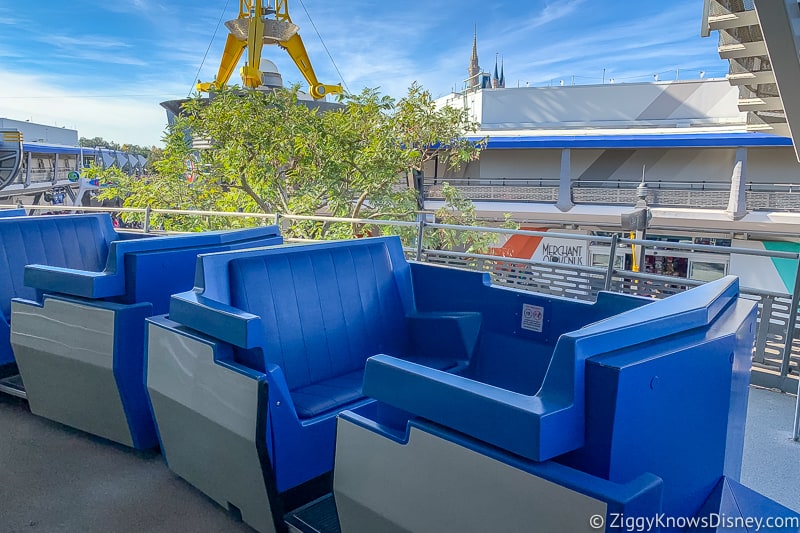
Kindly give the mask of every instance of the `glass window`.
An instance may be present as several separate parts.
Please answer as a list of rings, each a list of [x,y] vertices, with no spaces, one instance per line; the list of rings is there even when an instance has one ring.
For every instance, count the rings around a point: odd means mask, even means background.
[[[712,281],[720,278],[725,275],[726,266],[724,263],[698,262],[693,261],[690,266],[690,278],[701,281]]]
[[[610,254],[593,253],[592,255],[591,266],[596,267],[608,267],[609,258]],[[614,267],[618,269],[622,268],[623,264],[623,258],[619,255],[615,255]]]

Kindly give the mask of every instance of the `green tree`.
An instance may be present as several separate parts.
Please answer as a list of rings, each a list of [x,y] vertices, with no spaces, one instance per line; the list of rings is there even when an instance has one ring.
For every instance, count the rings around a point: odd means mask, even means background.
[[[79,142],[79,146],[86,147],[93,147],[106,148],[112,150],[119,150],[121,146],[117,143],[112,141],[108,141],[101,137],[96,137],[90,138],[80,137]]]
[[[108,141],[101,137],[85,138],[87,137],[79,137],[79,146],[83,147],[100,148],[105,148],[111,150],[117,150],[137,155],[142,155],[150,160],[154,153],[159,154],[161,149],[155,146],[150,147],[131,144],[122,144],[112,141]]]
[[[413,219],[416,209],[415,191],[407,186],[406,176],[436,156],[454,167],[477,156],[483,145],[464,139],[464,134],[477,129],[464,112],[449,108],[437,109],[429,93],[415,84],[399,102],[372,89],[344,97],[337,108],[325,112],[299,102],[297,87],[266,92],[225,89],[209,99],[192,99],[184,105],[184,112],[167,132],[162,156],[154,165],[157,174],[148,180],[123,179],[112,194],[123,196],[126,206],[139,207],[193,209],[305,215],[323,214],[364,219]],[[359,225],[304,223],[293,226],[296,235],[314,238],[347,237],[370,230]],[[158,221],[167,229],[196,229],[203,217]]]

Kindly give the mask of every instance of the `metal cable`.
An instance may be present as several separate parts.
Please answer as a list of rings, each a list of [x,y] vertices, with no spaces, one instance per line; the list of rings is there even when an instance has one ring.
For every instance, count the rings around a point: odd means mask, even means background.
[[[319,38],[321,43],[333,65],[345,89],[348,93],[350,92],[348,87],[331,54],[322,37],[302,0],[299,1],[317,35]]]
[[[218,21],[202,60],[197,72],[194,78],[194,80],[198,80],[198,77],[203,67],[211,47],[217,34],[219,28],[221,24],[229,4],[230,0],[226,0],[226,2]],[[188,91],[187,97],[190,97],[195,86],[196,81],[192,85],[189,92]]]

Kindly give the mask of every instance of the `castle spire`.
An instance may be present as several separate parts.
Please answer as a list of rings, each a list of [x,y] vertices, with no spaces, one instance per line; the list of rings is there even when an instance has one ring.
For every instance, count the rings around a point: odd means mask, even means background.
[[[470,88],[474,88],[475,86],[480,84],[480,78],[479,80],[480,70],[477,52],[477,25],[475,25],[472,52],[470,64],[468,71],[469,78],[468,85]]]
[[[491,82],[492,84],[492,88],[499,88],[500,78],[498,72],[498,59],[499,53],[496,53],[495,63],[494,70]]]
[[[501,60],[500,75],[499,84],[498,84],[500,88],[505,88],[504,66],[504,59],[501,55]]]

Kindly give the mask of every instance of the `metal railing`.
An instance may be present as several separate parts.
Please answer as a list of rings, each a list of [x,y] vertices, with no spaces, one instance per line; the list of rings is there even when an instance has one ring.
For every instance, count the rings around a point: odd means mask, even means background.
[[[557,203],[559,188],[558,178],[494,178],[490,179],[468,178],[425,178],[423,194],[426,200],[444,200],[443,188],[445,182],[454,187],[466,198],[477,201],[489,200],[519,202]],[[684,207],[726,209],[730,198],[730,180],[700,180],[688,182],[677,182],[656,180],[646,182],[648,194],[648,205],[655,207]],[[620,180],[572,180],[570,184],[570,200],[576,204],[633,205],[638,199],[636,188],[641,182]],[[792,211],[800,210],[800,186],[796,183],[750,183],[745,184],[746,206],[748,210]]]
[[[616,268],[615,258],[623,257],[635,246],[641,246],[643,255],[656,250],[662,255],[671,249],[678,253],[716,254],[729,257],[734,254],[792,260],[797,263],[794,287],[787,293],[773,292],[751,287],[740,287],[740,295],[758,303],[758,316],[755,347],[753,353],[752,383],[797,393],[800,370],[800,331],[797,320],[798,304],[800,300],[800,253],[636,239],[579,234],[534,231],[478,226],[462,226],[442,224],[427,221],[422,217],[417,221],[402,221],[275,214],[182,210],[117,208],[70,206],[22,206],[32,211],[46,211],[107,212],[133,215],[141,219],[139,231],[147,232],[162,231],[153,225],[154,217],[203,217],[207,222],[216,217],[241,220],[250,219],[254,224],[277,223],[289,241],[309,241],[291,237],[299,224],[307,223],[359,225],[362,234],[375,235],[393,234],[401,237],[407,256],[420,261],[487,272],[495,285],[593,302],[601,290],[661,298],[701,285],[703,281]],[[437,249],[426,246],[426,235],[434,231],[491,233],[499,243],[505,236],[520,235],[577,241],[586,246],[602,246],[609,259],[606,266],[559,263],[501,256],[465,250]],[[800,403],[794,437],[800,438]]]

